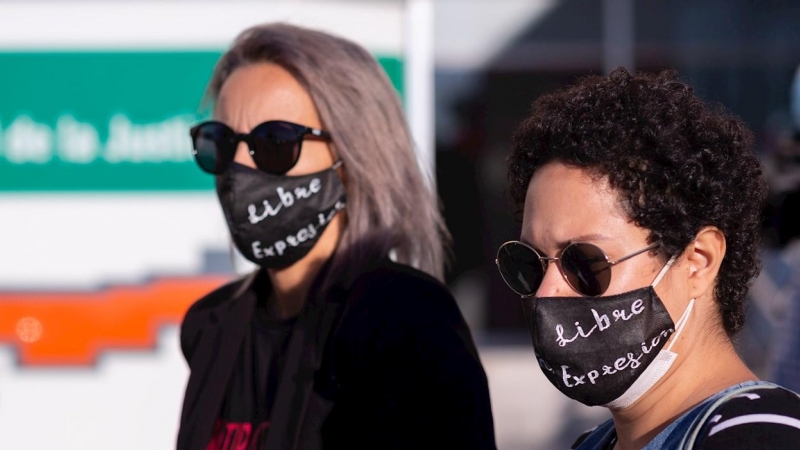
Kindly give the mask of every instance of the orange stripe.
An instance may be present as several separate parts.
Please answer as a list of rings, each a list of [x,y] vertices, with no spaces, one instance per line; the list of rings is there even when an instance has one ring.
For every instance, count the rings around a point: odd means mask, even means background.
[[[24,365],[42,366],[47,365],[93,365],[101,352],[111,349],[150,349],[155,347],[157,331],[162,325],[179,323],[189,306],[196,300],[229,280],[221,277],[184,278],[162,279],[140,286],[115,287],[97,292],[79,293],[0,293],[0,343],[10,343],[18,349],[20,363]]]

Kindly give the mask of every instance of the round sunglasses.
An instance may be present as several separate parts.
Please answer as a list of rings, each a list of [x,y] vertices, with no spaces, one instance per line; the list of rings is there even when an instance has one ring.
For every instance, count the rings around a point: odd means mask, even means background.
[[[505,283],[516,293],[523,296],[530,296],[535,294],[542,282],[549,262],[555,262],[564,279],[575,292],[587,296],[600,296],[608,289],[611,279],[611,267],[619,263],[659,246],[659,242],[613,261],[611,261],[603,250],[594,244],[579,242],[572,243],[563,248],[556,257],[541,256],[534,248],[520,241],[510,241],[501,245],[497,253],[496,264]]]
[[[223,123],[216,121],[205,121],[191,128],[190,133],[193,144],[193,154],[198,165],[202,170],[210,174],[219,175],[227,170],[234,158],[239,142],[245,142],[258,169],[267,173],[279,175],[284,174],[294,167],[299,159],[303,140],[308,139],[328,142],[332,139],[329,132],[285,121],[267,121],[258,125],[249,133],[238,133]]]

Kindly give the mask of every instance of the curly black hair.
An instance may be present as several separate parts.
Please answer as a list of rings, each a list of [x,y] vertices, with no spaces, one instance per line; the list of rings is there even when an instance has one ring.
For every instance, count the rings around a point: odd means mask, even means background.
[[[555,161],[585,170],[594,176],[606,179],[619,195],[626,213],[634,223],[650,231],[649,242],[662,241],[665,255],[682,253],[704,226],[715,226],[725,234],[727,250],[718,274],[714,293],[726,332],[730,337],[743,327],[745,303],[750,282],[760,269],[758,250],[761,216],[767,192],[761,164],[752,150],[752,134],[740,120],[718,107],[707,106],[695,96],[691,87],[677,79],[675,71],[665,71],[658,74],[632,74],[621,68],[614,70],[608,77],[590,76],[563,90],[542,96],[533,103],[531,112],[515,132],[508,162],[509,194],[518,211],[522,210],[529,183],[534,172],[545,164]]]

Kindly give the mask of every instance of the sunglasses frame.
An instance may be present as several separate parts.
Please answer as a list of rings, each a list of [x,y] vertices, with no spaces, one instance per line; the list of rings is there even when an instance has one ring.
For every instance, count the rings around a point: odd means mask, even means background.
[[[660,246],[662,242],[656,242],[642,249],[614,260],[610,260],[607,254],[602,248],[595,244],[587,242],[571,242],[559,251],[556,257],[552,257],[542,256],[535,248],[524,242],[516,240],[504,242],[498,249],[495,262],[503,280],[510,289],[524,298],[534,296],[536,291],[541,284],[541,280],[534,292],[527,294],[518,291],[508,283],[500,269],[500,253],[505,246],[511,244],[519,244],[529,249],[537,256],[542,267],[542,281],[544,277],[550,262],[555,262],[558,270],[564,280],[573,291],[583,296],[592,297],[602,296],[608,288],[608,285],[599,293],[595,295],[590,295],[582,292],[575,287],[569,280],[561,264],[562,257],[566,250],[575,245],[589,245],[598,249],[604,258],[609,270],[615,265]],[[609,274],[609,286],[611,281],[611,274]]]
[[[221,175],[226,171],[235,158],[236,150],[240,142],[244,142],[248,147],[251,157],[255,157],[256,151],[263,151],[256,148],[253,136],[253,132],[263,126],[270,124],[277,124],[286,125],[296,133],[297,145],[297,156],[291,166],[282,172],[271,171],[259,166],[256,158],[253,159],[258,169],[266,173],[276,175],[280,175],[284,174],[293,168],[299,160],[302,150],[303,141],[307,139],[316,141],[331,142],[332,138],[331,134],[325,130],[309,127],[291,122],[279,120],[266,121],[257,125],[248,133],[238,133],[225,123],[213,120],[209,120],[194,125],[190,130],[190,135],[192,139],[192,153],[198,166],[205,172],[214,175]],[[197,158],[198,153],[197,146],[197,141],[201,128],[208,125],[221,126],[230,131],[231,137],[231,149],[230,156],[226,156],[226,161],[224,167],[219,173],[206,170],[200,163]],[[220,156],[219,145],[220,144],[216,143],[217,147],[216,152],[216,157]]]

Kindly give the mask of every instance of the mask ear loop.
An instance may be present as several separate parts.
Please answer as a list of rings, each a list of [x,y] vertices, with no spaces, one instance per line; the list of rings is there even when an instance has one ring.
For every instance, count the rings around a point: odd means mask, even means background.
[[[661,270],[651,285],[654,289],[656,286],[660,281],[677,258],[677,255],[673,255]]]
[[[670,340],[670,344],[665,350],[670,352],[672,347],[677,340],[685,325],[688,319],[696,299],[692,298],[682,315],[678,320],[676,324],[676,331]],[[661,270],[651,285],[654,288],[660,281],[674,262],[676,259],[677,255],[673,255]]]
[[[687,307],[682,315],[679,319],[676,325],[676,332],[672,337],[671,341],[669,345],[666,349],[666,351],[671,351],[672,346],[674,345],[687,322],[696,299],[692,298],[689,303]]]

